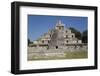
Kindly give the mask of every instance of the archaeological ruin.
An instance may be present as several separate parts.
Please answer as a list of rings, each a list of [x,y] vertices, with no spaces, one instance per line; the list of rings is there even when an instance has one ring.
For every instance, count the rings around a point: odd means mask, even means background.
[[[82,43],[82,40],[80,40],[77,38],[76,38],[74,33],[72,33],[70,29],[65,28],[64,24],[62,24],[60,20],[56,23],[56,24],[54,29],[50,29],[47,33],[43,34],[40,38],[34,41],[33,40],[33,44],[30,44],[34,47],[47,47],[49,49],[56,49],[63,48],[61,49],[66,48],[76,48],[76,49],[84,47],[84,48],[88,46],[87,45],[86,43]]]
[[[80,51],[84,50],[87,51],[88,47],[87,48],[87,43],[82,43],[82,40],[80,40],[74,36],[76,35],[69,29],[64,27],[66,26],[59,20],[56,24],[54,28],[53,29],[49,29],[49,31],[41,36],[41,37],[31,43],[28,48],[28,52],[29,56],[28,54],[28,59],[31,60],[33,55],[35,57],[41,57],[39,58],[44,57],[48,57],[59,56],[63,56],[61,57],[65,56],[65,52],[68,51]]]

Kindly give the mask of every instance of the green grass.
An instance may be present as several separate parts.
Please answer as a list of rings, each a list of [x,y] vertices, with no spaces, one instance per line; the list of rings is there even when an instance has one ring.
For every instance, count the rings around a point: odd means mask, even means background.
[[[84,58],[88,58],[88,54],[87,51],[76,51],[72,52],[66,52],[66,59],[79,59]]]
[[[81,59],[88,58],[88,52],[86,51],[76,51],[72,52],[68,51],[69,52],[65,52],[65,56],[64,57],[54,56],[44,58],[46,57],[44,56],[45,57],[41,56],[37,58],[34,57],[36,56],[31,57],[33,58],[29,60],[53,60],[66,59]]]

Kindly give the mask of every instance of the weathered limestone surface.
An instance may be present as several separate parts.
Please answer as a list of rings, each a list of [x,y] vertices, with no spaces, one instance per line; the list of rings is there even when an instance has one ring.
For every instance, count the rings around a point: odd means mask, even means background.
[[[63,31],[57,30],[55,30],[51,38],[49,45],[49,49],[52,48],[56,49],[60,48],[64,46],[64,36]]]

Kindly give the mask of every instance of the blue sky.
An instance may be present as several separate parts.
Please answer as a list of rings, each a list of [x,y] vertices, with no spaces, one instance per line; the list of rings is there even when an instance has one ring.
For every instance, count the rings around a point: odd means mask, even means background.
[[[42,15],[28,15],[28,37],[31,41],[35,40],[45,33],[49,31],[47,30],[50,29],[54,28],[56,23],[57,23],[58,20],[61,20],[62,23],[66,25],[65,26],[66,28],[73,27],[81,32],[82,32],[87,29],[88,22],[88,18],[87,17],[83,17],[71,16],[56,16]]]

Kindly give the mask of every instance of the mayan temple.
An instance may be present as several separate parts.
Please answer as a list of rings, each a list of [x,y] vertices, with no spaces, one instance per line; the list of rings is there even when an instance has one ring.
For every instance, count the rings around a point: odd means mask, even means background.
[[[51,29],[46,33],[41,36],[37,41],[33,41],[34,46],[43,46],[41,47],[45,46],[43,47],[48,46],[49,50],[51,48],[57,49],[67,47],[65,46],[69,45],[73,44],[71,45],[77,44],[81,45],[82,43],[82,41],[76,38],[74,33],[72,33],[70,29],[65,28],[64,24],[62,23],[61,22],[60,20],[56,23],[55,28]]]
[[[52,59],[56,57],[57,58],[66,58],[66,55],[69,50],[69,52],[82,51],[87,51],[87,43],[82,43],[82,40],[80,40],[77,38],[76,38],[74,33],[71,33],[73,32],[69,29],[64,27],[66,26],[60,21],[58,21],[55,26],[54,28],[48,30],[48,32],[43,34],[41,37],[36,40],[32,42],[33,43],[29,45],[28,50],[28,60],[41,59],[45,59],[47,58]],[[86,55],[83,56],[87,57],[87,52]]]

